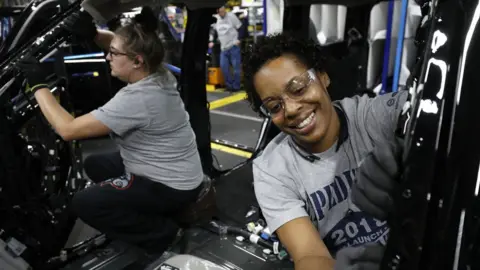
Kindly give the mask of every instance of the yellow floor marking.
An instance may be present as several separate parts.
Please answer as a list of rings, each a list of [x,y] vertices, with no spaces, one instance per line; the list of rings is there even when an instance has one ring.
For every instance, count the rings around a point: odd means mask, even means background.
[[[253,155],[250,152],[238,149],[233,148],[215,143],[211,143],[211,148],[219,151],[224,152],[238,156],[246,158],[249,158]]]
[[[206,91],[209,92],[224,92],[225,90],[225,88],[216,88],[216,86],[211,84],[206,84]]]
[[[216,109],[242,100],[245,100],[247,96],[245,92],[239,92],[239,93],[220,99],[210,102],[210,110]]]
[[[246,99],[246,92],[239,92],[239,93],[220,99],[210,102],[210,110],[216,109],[236,102]],[[250,152],[234,148],[219,144],[215,143],[211,143],[211,148],[215,150],[246,158],[249,158],[253,155]],[[218,89],[210,91],[207,85],[207,91],[212,92],[223,92],[223,89]]]
[[[206,88],[207,92],[217,92],[217,90],[215,86],[216,85],[206,84]]]
[[[226,92],[224,90],[224,88],[210,89],[207,88],[207,92],[210,93],[222,93]]]

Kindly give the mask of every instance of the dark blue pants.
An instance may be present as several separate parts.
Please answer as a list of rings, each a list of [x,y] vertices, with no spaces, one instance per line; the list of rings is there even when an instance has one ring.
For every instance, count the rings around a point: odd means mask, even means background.
[[[157,182],[152,181],[144,177],[125,174],[122,159],[119,152],[109,153],[89,156],[85,161],[85,170],[87,174],[96,184],[77,193],[73,199],[72,206],[77,216],[92,227],[104,233],[110,238],[124,241],[144,249],[150,253],[163,253],[173,241],[177,235],[178,224],[171,218],[174,214],[195,201],[200,191],[201,186],[193,190],[177,190]]]
[[[241,64],[241,52],[239,46],[233,46],[231,48],[221,52],[220,59],[220,65],[225,81],[227,89],[236,90],[240,90],[240,86]],[[230,70],[230,66],[232,66],[233,72],[233,76],[231,75]]]

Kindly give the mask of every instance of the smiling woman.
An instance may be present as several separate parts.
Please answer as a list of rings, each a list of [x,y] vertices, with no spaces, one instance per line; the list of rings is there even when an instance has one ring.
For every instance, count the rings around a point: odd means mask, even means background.
[[[332,113],[334,110],[325,86],[328,85],[328,76],[324,73],[315,71],[315,69],[306,70],[307,67],[298,62],[293,56],[285,55],[271,61],[264,65],[257,73],[254,78],[254,83],[258,94],[263,103],[260,107],[261,111],[265,112],[271,117],[274,124],[278,126],[281,130],[293,136],[301,146],[314,152],[322,152],[329,148],[337,137],[339,121],[337,115]]]
[[[325,61],[320,51],[313,42],[301,44],[293,38],[287,35],[276,35],[269,38],[270,44],[282,44],[270,47],[264,46],[254,54],[247,54],[245,63],[249,67],[244,69],[249,71],[245,76],[248,98],[254,109],[271,118],[274,124],[282,131],[293,136],[301,146],[314,152],[322,152],[329,148],[337,138],[339,121],[331,103],[327,90],[330,80],[322,65]],[[306,58],[308,54],[315,57]]]
[[[253,163],[255,194],[270,229],[276,233],[295,261],[295,269],[334,269],[352,269],[344,266],[350,263],[363,264],[362,259],[356,255],[364,254],[368,257],[380,257],[382,246],[386,241],[389,230],[385,222],[378,220],[367,212],[368,205],[354,203],[351,195],[356,188],[357,181],[369,181],[371,173],[376,174],[375,170],[364,171],[360,164],[376,146],[381,151],[397,150],[401,145],[397,143],[394,133],[401,110],[408,94],[404,91],[375,98],[364,95],[332,102],[327,90],[330,80],[324,68],[325,60],[319,47],[311,40],[298,39],[284,33],[266,37],[245,53],[244,65],[247,95],[253,109],[271,118],[273,122],[282,132],[270,142]],[[394,179],[394,174],[388,174],[380,180],[380,186],[389,185]],[[395,171],[393,167],[374,163],[383,171]],[[388,198],[388,194],[379,191],[375,198]],[[395,164],[394,155],[384,155],[391,161],[387,164]],[[374,243],[367,250],[363,250],[367,242]]]

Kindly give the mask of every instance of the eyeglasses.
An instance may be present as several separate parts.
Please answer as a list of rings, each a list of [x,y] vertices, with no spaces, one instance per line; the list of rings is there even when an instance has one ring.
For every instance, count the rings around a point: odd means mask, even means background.
[[[106,55],[111,55],[112,57],[121,56],[129,56],[129,54],[120,52],[112,51],[111,47],[110,49],[109,47],[108,54]]]
[[[287,85],[284,91],[287,96],[292,99],[297,101],[302,99],[309,91],[311,83],[316,80],[315,70],[312,68],[292,79]],[[284,110],[285,104],[283,96],[276,98],[270,98],[264,101],[260,107],[260,111],[267,117],[274,117],[279,115]]]

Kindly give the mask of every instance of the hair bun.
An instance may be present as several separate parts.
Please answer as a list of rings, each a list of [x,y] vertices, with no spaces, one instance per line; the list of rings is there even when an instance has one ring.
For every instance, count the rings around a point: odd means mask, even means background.
[[[158,21],[152,8],[148,6],[143,6],[145,7],[142,7],[141,13],[136,15],[133,19],[134,23],[140,24],[140,25],[145,32],[154,32],[157,30],[158,26]]]

